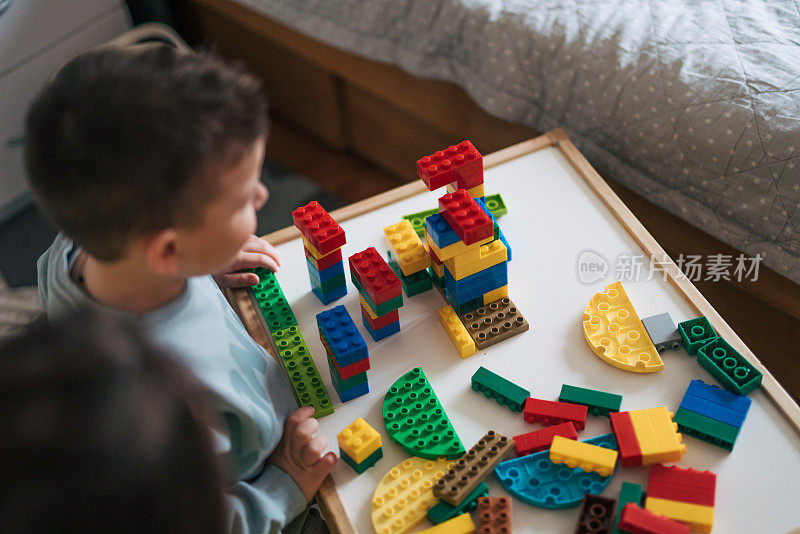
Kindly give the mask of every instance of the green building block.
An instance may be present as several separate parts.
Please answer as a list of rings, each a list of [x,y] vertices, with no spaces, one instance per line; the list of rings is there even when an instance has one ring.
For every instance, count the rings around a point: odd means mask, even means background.
[[[377,316],[382,316],[390,312],[403,306],[402,294],[396,297],[380,304],[376,305],[360,283],[351,272],[351,280],[357,290]]]
[[[430,216],[438,213],[438,208],[432,209],[403,216],[402,218],[410,221],[412,227],[420,238],[423,238],[425,234],[425,219]]]
[[[616,518],[614,524],[613,534],[620,534],[623,532],[617,526],[619,522],[622,510],[628,503],[634,503],[640,506],[642,505],[643,497],[643,490],[641,485],[629,482],[622,482],[622,483],[617,506]]]
[[[312,284],[319,290],[323,293],[328,293],[334,289],[338,288],[346,283],[346,279],[344,273],[335,276],[324,282],[320,282],[316,279],[312,280]]]
[[[427,269],[412,274],[408,276],[404,275],[399,265],[392,257],[391,251],[387,251],[388,265],[400,280],[403,290],[407,297],[411,297],[425,292],[432,289],[432,281]]]
[[[499,404],[507,406],[511,410],[517,412],[522,412],[525,401],[530,395],[531,392],[519,386],[481,366],[473,375],[471,381],[471,386],[473,390],[481,392],[488,398],[496,400]]]
[[[365,460],[360,463],[357,463],[351,458],[340,448],[340,458],[359,474],[361,474],[368,469],[374,466],[383,456],[382,447],[379,447],[376,451],[369,455]]]
[[[389,389],[384,399],[382,407],[383,420],[389,437],[411,455],[427,459],[436,459],[441,456],[451,459],[457,459],[464,455],[466,451],[423,371],[419,366],[399,378]]]
[[[438,276],[433,269],[434,268],[429,268],[429,273],[431,277],[433,283],[434,283],[439,287],[443,289],[445,288],[445,280],[443,276],[441,277]]]
[[[486,482],[482,482],[471,492],[470,492],[458,506],[453,506],[445,501],[441,501],[428,510],[427,515],[429,521],[434,525],[442,523],[464,513],[468,513],[477,507],[477,498],[488,496],[489,488]]]
[[[249,271],[258,275],[260,280],[256,285],[252,286],[251,290],[258,306],[262,313],[268,330],[272,333],[298,324],[296,319],[278,283],[274,273],[264,268],[257,268]]]
[[[746,395],[761,385],[762,373],[758,370],[722,338],[718,337],[700,348],[698,354],[698,363],[705,369],[726,388],[741,395]]]
[[[585,405],[589,408],[588,412],[594,415],[602,415],[608,417],[611,412],[616,412],[620,410],[622,399],[621,395],[609,393],[601,391],[563,384],[559,398],[559,401],[573,404]]]
[[[717,446],[728,451],[732,451],[739,432],[738,428],[691,411],[684,408],[678,408],[672,421],[677,424],[680,432]]]
[[[294,325],[284,330],[275,331],[272,336],[279,358],[285,370],[300,405],[304,406],[309,405],[315,408],[314,418],[320,418],[334,412],[334,406],[320,376],[314,361],[298,327]]]
[[[496,219],[508,213],[507,208],[500,194],[493,194],[485,197],[485,205]]]
[[[352,375],[346,379],[341,378],[336,368],[329,355],[327,357],[332,377],[332,379],[336,381],[335,385],[338,391],[348,390],[368,381],[367,375],[366,371]]]
[[[699,348],[718,337],[705,315],[697,318],[682,322],[678,324],[678,329],[682,339],[684,347],[689,355],[697,354]]]

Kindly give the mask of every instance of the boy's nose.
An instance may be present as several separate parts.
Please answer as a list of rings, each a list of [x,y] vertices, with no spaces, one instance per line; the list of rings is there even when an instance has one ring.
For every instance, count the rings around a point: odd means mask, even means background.
[[[254,204],[256,211],[263,207],[267,200],[269,196],[269,192],[267,188],[262,182],[257,185],[257,192]]]

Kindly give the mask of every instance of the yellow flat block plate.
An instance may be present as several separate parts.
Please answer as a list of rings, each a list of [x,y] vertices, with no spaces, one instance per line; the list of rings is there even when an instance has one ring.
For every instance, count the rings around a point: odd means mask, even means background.
[[[404,219],[399,223],[385,227],[384,232],[387,241],[394,252],[394,255],[403,274],[407,276],[428,268],[431,264],[431,260],[424,245],[414,230],[409,220]]]
[[[686,524],[693,530],[707,533],[712,531],[714,510],[712,506],[706,506],[689,503],[685,503],[663,499],[647,497],[645,503],[645,508],[650,511],[656,514],[663,515],[672,519]]]

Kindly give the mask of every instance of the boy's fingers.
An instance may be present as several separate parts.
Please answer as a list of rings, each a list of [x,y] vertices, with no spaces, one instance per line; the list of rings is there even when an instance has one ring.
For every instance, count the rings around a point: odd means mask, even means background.
[[[284,430],[284,434],[291,436],[293,436],[297,426],[304,421],[309,419],[314,413],[314,406],[303,406],[287,417]]]
[[[321,457],[327,446],[327,441],[323,436],[317,435],[302,449],[301,459],[302,465],[309,466],[313,466]]]
[[[227,288],[248,287],[258,283],[258,276],[253,273],[229,273],[231,274],[218,275],[216,278],[218,284],[222,289]]]
[[[264,253],[256,252],[240,252],[231,266],[229,270],[234,271],[246,268],[265,267],[273,271],[277,268],[277,264],[274,259]]]
[[[319,424],[317,420],[313,418],[308,418],[298,424],[294,431],[294,439],[299,442],[301,441],[305,443],[311,440],[314,434],[319,429]]]

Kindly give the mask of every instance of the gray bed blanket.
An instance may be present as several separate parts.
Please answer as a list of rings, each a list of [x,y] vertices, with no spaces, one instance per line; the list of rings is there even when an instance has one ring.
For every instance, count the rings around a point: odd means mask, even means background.
[[[456,82],[490,113],[544,131],[561,126],[597,169],[613,177],[653,202],[750,255],[761,254],[764,264],[800,284],[800,135],[800,0],[239,0],[246,5],[318,39],[351,52],[399,66],[416,75]]]

